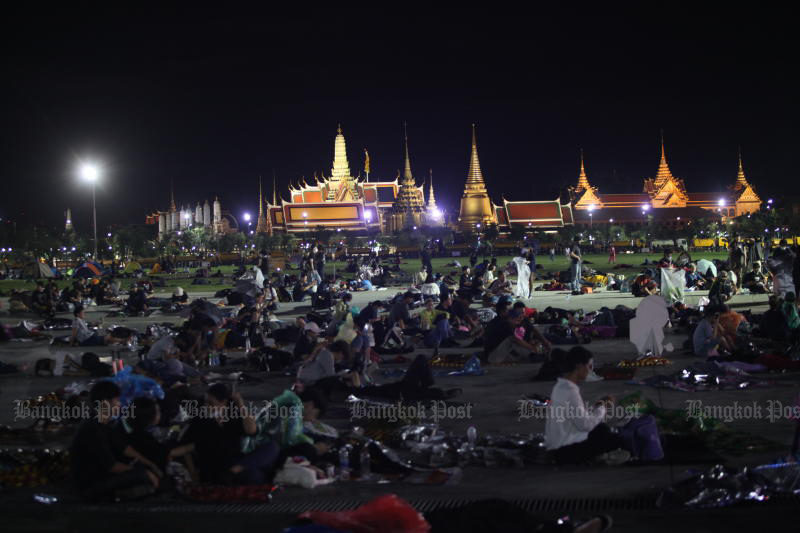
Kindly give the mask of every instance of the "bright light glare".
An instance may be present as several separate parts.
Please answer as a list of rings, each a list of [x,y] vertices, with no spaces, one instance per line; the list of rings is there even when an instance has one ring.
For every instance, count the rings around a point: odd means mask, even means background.
[[[249,213],[245,213],[243,218],[244,218],[245,221],[250,221],[251,219],[251,215]]]
[[[81,165],[80,170],[80,176],[85,180],[89,182],[95,182],[98,180],[100,172],[98,167],[94,164],[85,163]]]
[[[643,211],[648,211],[650,209],[650,205],[648,204],[644,204],[642,207]]]
[[[720,206],[724,206],[725,204],[725,203],[724,199],[719,199],[718,201],[718,205]]]

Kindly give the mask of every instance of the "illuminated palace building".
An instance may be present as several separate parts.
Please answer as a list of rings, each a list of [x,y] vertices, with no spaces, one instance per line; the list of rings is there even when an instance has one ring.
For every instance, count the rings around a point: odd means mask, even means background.
[[[309,184],[302,177],[298,184],[289,186],[289,201],[275,197],[274,190],[272,203],[265,203],[260,197],[257,232],[304,232],[321,226],[326,228],[347,231],[377,230],[385,234],[426,225],[431,226],[442,225],[444,219],[435,202],[432,180],[429,180],[429,193],[427,205],[424,200],[423,186],[417,186],[411,170],[407,135],[405,139],[403,173],[391,181],[373,181],[369,179],[370,166],[368,154],[365,149],[365,177],[353,177],[347,157],[345,139],[340,126],[335,137],[332,168],[329,176],[314,176],[314,184]]]
[[[577,185],[569,189],[570,199],[564,204],[559,198],[542,201],[504,201],[499,206],[492,203],[485,186],[479,163],[473,126],[472,160],[461,202],[459,229],[472,232],[484,224],[497,224],[502,232],[520,226],[534,229],[555,230],[566,225],[619,224],[645,224],[651,221],[679,227],[701,218],[724,219],[758,211],[762,203],[754,188],[745,177],[740,153],[737,179],[727,191],[716,193],[687,193],[683,180],[672,175],[666,159],[663,140],[661,148],[661,158],[655,178],[645,178],[643,193],[621,194],[601,194],[597,187],[591,186],[585,170],[582,154]]]

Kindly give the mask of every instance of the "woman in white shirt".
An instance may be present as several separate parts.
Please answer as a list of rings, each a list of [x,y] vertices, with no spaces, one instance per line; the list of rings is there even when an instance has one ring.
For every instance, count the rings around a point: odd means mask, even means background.
[[[438,285],[434,280],[432,275],[429,272],[426,277],[425,281],[420,290],[423,298],[434,298],[438,299],[440,295],[440,289]]]
[[[545,431],[545,444],[547,449],[552,452],[558,464],[575,464],[589,462],[599,455],[622,448],[622,438],[611,430],[604,422],[607,410],[613,405],[613,397],[607,396],[598,401],[591,408],[582,400],[578,384],[586,379],[593,368],[593,355],[583,347],[575,346],[565,355],[562,377],[558,378],[551,394],[551,404],[548,408]]]

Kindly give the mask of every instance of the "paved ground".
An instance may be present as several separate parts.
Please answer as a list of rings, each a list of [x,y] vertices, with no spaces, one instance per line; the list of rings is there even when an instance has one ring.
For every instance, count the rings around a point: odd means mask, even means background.
[[[395,492],[410,499],[431,498],[481,498],[490,497],[542,499],[565,498],[630,497],[657,493],[675,481],[686,477],[688,470],[699,465],[673,464],[668,465],[637,467],[558,468],[543,465],[517,469],[466,468],[461,483],[443,486],[338,484],[309,491],[291,490],[278,495],[277,499],[299,497],[322,501],[344,496],[367,500],[378,492]],[[469,425],[475,425],[480,433],[536,433],[544,431],[544,420],[519,419],[518,400],[525,393],[549,394],[552,384],[530,381],[539,365],[526,364],[512,367],[489,367],[485,376],[440,378],[441,387],[462,387],[465,394],[458,400],[471,405],[471,418],[442,421],[444,428],[463,433]],[[639,390],[663,407],[685,408],[687,400],[700,399],[706,405],[727,405],[756,402],[765,408],[771,399],[788,405],[797,393],[798,375],[769,376],[778,380],[780,385],[773,388],[691,394],[640,387],[623,381],[609,381],[583,384],[582,391],[587,401],[609,394],[620,397]],[[48,392],[72,380],[68,378],[36,378],[26,375],[0,376],[0,424],[14,422],[13,401]],[[541,309],[549,306],[593,310],[603,306],[626,305],[634,308],[640,300],[628,295],[602,293],[573,297],[566,294],[537,292],[527,304]],[[731,427],[768,438],[789,448],[793,429],[793,423],[783,418],[772,422],[764,418],[730,422]],[[49,345],[39,343],[7,343],[0,347],[0,361],[18,364],[30,363],[52,351]],[[594,352],[597,365],[635,356],[634,346],[625,340],[595,341],[588,347]],[[289,384],[288,377],[274,377],[257,384],[243,384],[240,390],[247,400],[258,401],[273,397]],[[147,319],[137,318],[105,319],[105,324],[117,324],[142,329],[149,322],[178,321],[177,317],[154,316]],[[738,308],[764,311],[766,296],[737,296],[732,303]],[[731,464],[760,464],[774,460],[777,453],[727,458]],[[353,304],[363,307],[367,301],[390,297],[396,290],[354,294]],[[617,530],[641,531],[637,528],[648,514],[618,513],[630,527]],[[301,304],[282,304],[280,315],[290,319],[309,308]],[[674,370],[694,359],[679,352],[668,354],[675,362]],[[679,348],[686,336],[668,331],[666,339]],[[663,368],[638,369],[637,377],[644,377],[657,372],[666,372]],[[689,293],[687,304],[695,303],[705,292]],[[99,320],[105,310],[93,310],[88,317],[90,321]],[[675,524],[675,516],[664,514],[660,525]],[[62,517],[55,522],[70,528],[75,519]],[[717,522],[708,521],[694,530],[712,530]],[[740,516],[740,512],[718,513],[722,518],[719,524],[726,523],[725,517]],[[337,425],[346,425],[349,421],[343,418],[331,421]],[[748,516],[767,512],[755,507]],[[1,317],[2,322],[13,322],[19,319]],[[192,298],[211,295],[191,292]],[[468,349],[452,349],[466,354]],[[20,527],[31,523],[20,520]],[[655,529],[652,523],[646,529]],[[277,528],[278,521],[270,524]]]

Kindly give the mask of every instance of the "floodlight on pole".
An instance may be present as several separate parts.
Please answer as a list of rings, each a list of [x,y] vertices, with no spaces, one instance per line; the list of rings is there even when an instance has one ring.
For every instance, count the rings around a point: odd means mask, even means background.
[[[98,260],[97,243],[97,231],[96,208],[96,184],[100,177],[100,170],[97,164],[87,162],[80,165],[78,172],[79,176],[85,181],[91,183],[92,187],[93,213],[93,224],[94,246],[94,260]]]

